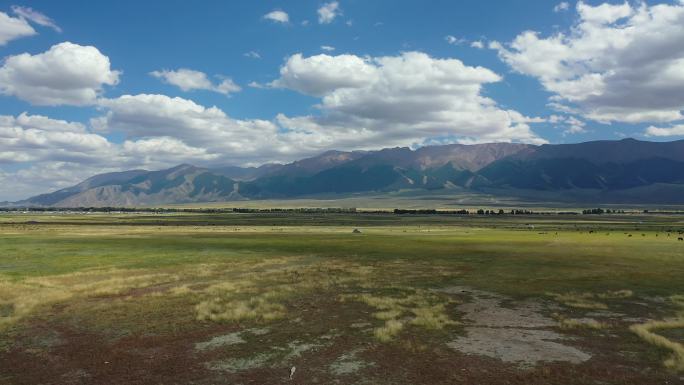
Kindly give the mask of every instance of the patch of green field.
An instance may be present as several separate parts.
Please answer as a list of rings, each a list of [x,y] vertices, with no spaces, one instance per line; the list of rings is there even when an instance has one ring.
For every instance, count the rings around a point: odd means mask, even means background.
[[[336,226],[160,226],[122,226],[35,225],[28,231],[18,225],[0,226],[0,274],[17,279],[25,277],[67,273],[94,268],[120,268],[155,269],[206,263],[258,260],[272,256],[340,257],[368,263],[397,260],[446,262],[472,272],[462,278],[467,284],[517,295],[537,295],[549,292],[620,290],[626,288],[650,295],[665,295],[684,291],[684,266],[682,254],[684,243],[678,242],[676,233],[671,236],[653,229],[673,227],[660,223],[640,224],[641,230],[628,232],[634,236],[628,237],[623,230],[634,225],[622,223],[578,222],[583,231],[574,230],[568,223],[540,222],[531,230],[521,223],[489,220],[490,227],[478,227],[479,222],[465,224],[435,225],[431,223],[419,225],[377,226],[362,228],[362,234],[352,234],[352,228]],[[589,228],[596,229],[594,233],[587,233]]]

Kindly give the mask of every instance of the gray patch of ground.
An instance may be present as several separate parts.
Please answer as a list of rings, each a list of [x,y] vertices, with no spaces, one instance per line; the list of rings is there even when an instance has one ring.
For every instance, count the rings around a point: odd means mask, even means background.
[[[604,318],[623,318],[624,314],[620,313],[603,310],[599,310],[597,311],[593,311],[585,313],[587,317]]]
[[[207,369],[229,372],[236,372],[264,367],[275,367],[288,366],[293,363],[303,354],[326,345],[321,343],[309,343],[298,341],[293,341],[282,347],[275,347],[266,352],[263,352],[250,357],[242,357],[213,361],[206,364]]]
[[[471,296],[472,301],[459,306],[459,310],[465,313],[463,317],[466,334],[447,344],[451,348],[467,354],[479,354],[526,366],[534,365],[540,362],[560,361],[578,364],[587,360],[592,356],[571,346],[561,343],[569,338],[551,329],[558,325],[554,320],[542,314],[544,307],[541,302],[528,301],[518,302],[508,302],[508,298],[491,293],[460,287],[452,287],[440,291],[452,294],[466,294]],[[506,306],[501,305],[506,300]]]
[[[324,345],[320,344],[306,343],[295,341],[288,344],[286,349],[290,352],[284,357],[284,362],[288,362],[294,359],[300,357],[304,353],[315,349]]]
[[[75,369],[77,370],[70,371],[61,376],[62,380],[66,383],[88,383],[85,380],[91,377],[89,373],[82,369]]]
[[[241,331],[215,337],[208,341],[197,343],[195,345],[195,349],[199,351],[211,350],[219,348],[225,346],[239,344],[247,342],[241,337]]]
[[[266,334],[269,332],[269,328],[254,328],[241,331],[235,332],[224,335],[217,336],[208,341],[200,342],[195,344],[195,349],[199,351],[213,350],[221,347],[245,343],[246,341],[242,338],[246,334],[250,334],[258,336]]]
[[[251,328],[253,329],[248,329],[247,332],[257,336],[265,335],[265,334],[269,333],[270,329],[268,328]]]
[[[331,373],[338,376],[343,375],[349,375],[354,374],[366,367],[372,366],[372,363],[368,363],[359,359],[357,356],[362,350],[361,349],[357,349],[350,352],[346,353],[341,356],[331,364],[329,368]]]
[[[563,361],[577,364],[588,360],[591,356],[573,347],[556,342],[563,339],[562,335],[553,331],[534,329],[477,327],[468,327],[467,335],[447,344],[450,347],[463,353],[484,355],[496,358],[506,362],[511,362],[526,365],[531,365],[545,361]]]
[[[237,358],[225,360],[220,360],[207,363],[206,367],[211,370],[225,371],[234,373],[240,371],[254,369],[265,366],[272,357],[272,354],[263,353],[251,357],[243,358]]]
[[[574,323],[576,323],[582,326],[587,326],[596,325],[599,321],[593,318],[585,317],[581,317],[583,318],[569,318],[565,320]]]

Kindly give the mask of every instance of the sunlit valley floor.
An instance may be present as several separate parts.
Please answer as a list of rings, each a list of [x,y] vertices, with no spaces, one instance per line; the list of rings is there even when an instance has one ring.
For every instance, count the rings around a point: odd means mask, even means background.
[[[219,384],[297,383],[302,384],[684,384],[684,278],[684,217],[672,215],[522,216],[467,217],[376,214],[292,214],[288,215],[238,214],[134,214],[56,215],[7,214],[0,218],[0,382],[11,384]]]

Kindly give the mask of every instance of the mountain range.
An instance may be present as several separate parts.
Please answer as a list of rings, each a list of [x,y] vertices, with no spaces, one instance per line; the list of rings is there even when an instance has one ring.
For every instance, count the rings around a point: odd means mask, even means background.
[[[32,206],[79,207],[104,206],[126,206],[284,198],[359,193],[378,193],[408,190],[425,191],[440,191],[447,195],[466,190],[506,196],[542,197],[546,200],[585,200],[624,202],[684,203],[684,141],[654,142],[625,139],[617,141],[597,141],[573,144],[536,145],[509,143],[494,143],[467,145],[455,144],[422,147],[415,150],[407,148],[390,148],[377,151],[331,151],[287,164],[266,164],[259,167],[227,167],[203,168],[185,164],[159,171],[133,170],[96,175],[75,186],[29,198],[14,204]]]

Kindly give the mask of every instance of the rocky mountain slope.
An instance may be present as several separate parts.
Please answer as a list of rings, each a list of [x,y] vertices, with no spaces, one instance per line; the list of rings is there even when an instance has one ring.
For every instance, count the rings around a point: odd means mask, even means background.
[[[649,142],[627,139],[619,141],[600,141],[572,144],[534,146],[525,144],[495,143],[468,145],[456,144],[424,147],[414,150],[403,148],[351,152],[333,151],[287,164],[272,164],[249,168],[232,167],[202,168],[184,164],[167,170],[154,171],[136,170],[97,175],[73,187],[33,197],[18,203],[24,205],[73,207],[90,206],[127,206],[292,197],[317,195],[396,191],[405,189],[430,190],[483,190],[514,194],[518,191],[538,191],[546,196],[577,191],[598,196],[625,196],[639,201],[640,196],[663,190],[664,199],[677,200],[677,192],[684,186],[684,141],[666,142]]]

